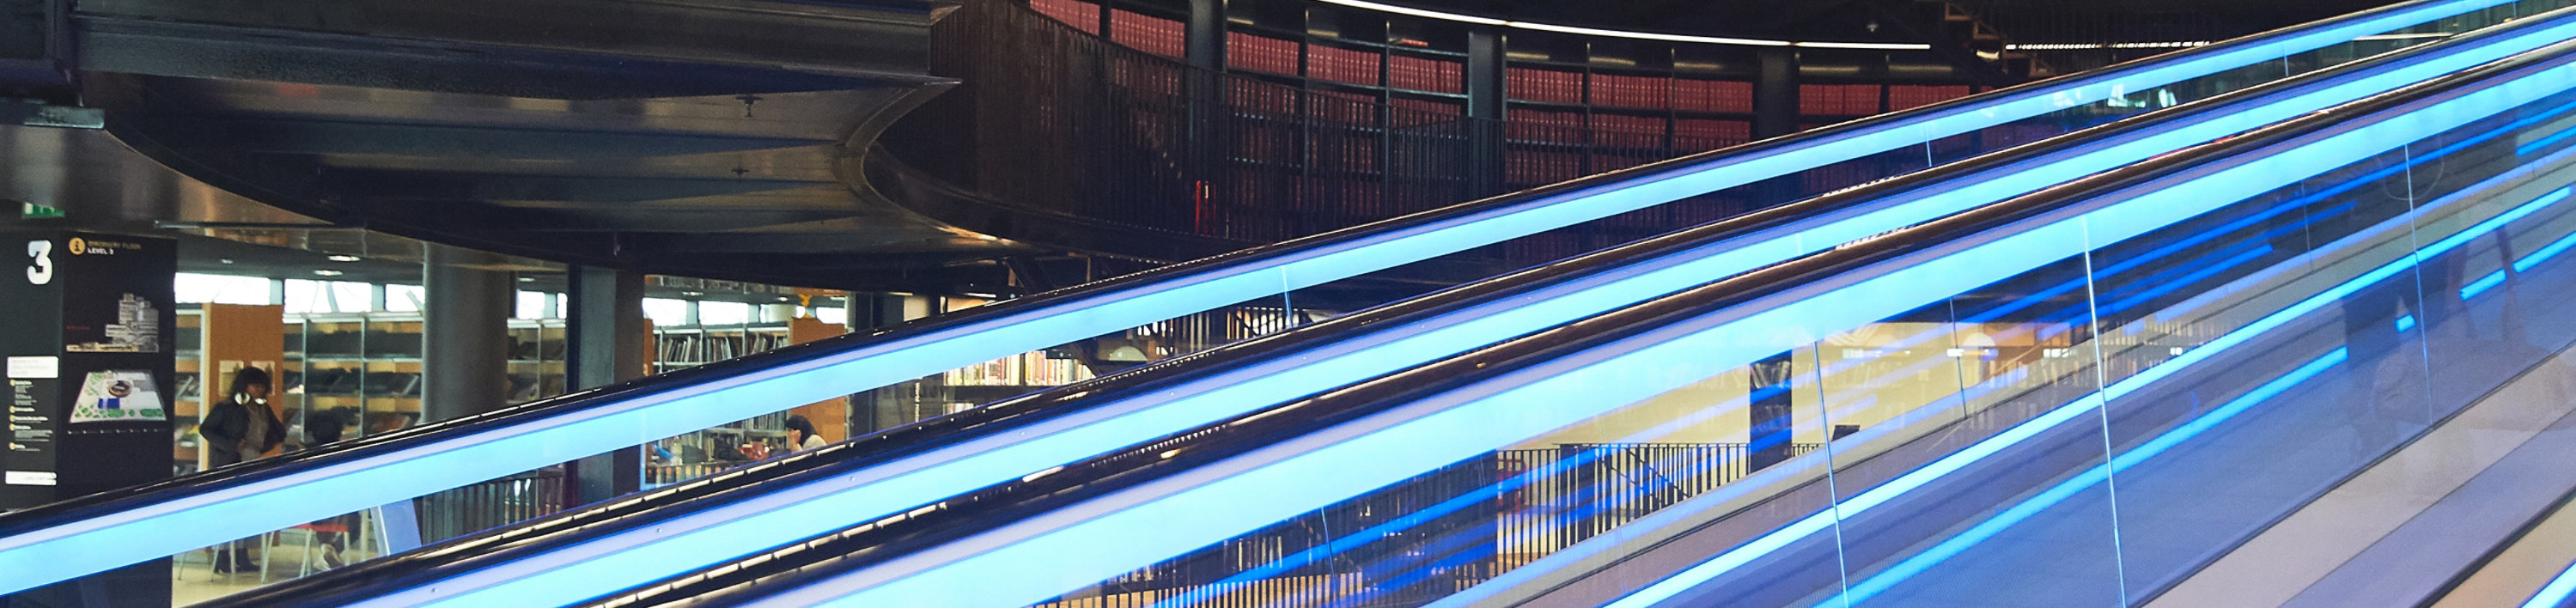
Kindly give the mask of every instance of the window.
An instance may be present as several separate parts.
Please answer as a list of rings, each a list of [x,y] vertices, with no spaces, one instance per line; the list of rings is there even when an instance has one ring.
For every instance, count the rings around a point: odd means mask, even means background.
[[[689,302],[681,300],[658,298],[647,298],[641,303],[645,315],[655,326],[664,326],[685,325],[689,323]]]
[[[373,310],[373,287],[369,283],[288,279],[284,281],[285,301],[285,311],[290,314],[315,313],[350,313],[369,312]]]
[[[548,294],[541,292],[517,291],[514,310],[514,318],[523,319],[540,319],[549,317]]]
[[[271,283],[267,278],[181,273],[176,276],[174,285],[177,299],[179,303],[201,303],[263,305],[271,303]]]
[[[733,302],[702,301],[698,303],[700,324],[709,326],[724,325],[738,325],[748,323],[751,317],[751,305],[745,303]]]
[[[425,292],[423,286],[413,285],[386,285],[386,310],[390,312],[422,312],[425,299]]]

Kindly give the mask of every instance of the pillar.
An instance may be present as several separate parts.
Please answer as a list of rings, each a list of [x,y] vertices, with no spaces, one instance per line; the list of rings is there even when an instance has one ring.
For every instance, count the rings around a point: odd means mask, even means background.
[[[1219,174],[1224,147],[1219,141],[1225,98],[1222,81],[1226,48],[1225,5],[1224,0],[1189,0],[1184,33],[1184,58],[1190,69],[1184,74],[1185,96],[1189,102],[1187,131],[1182,169],[1191,183],[1188,197],[1165,228],[1196,232],[1211,229],[1208,218],[1201,215],[1205,200],[1219,195],[1213,188],[1223,188],[1222,181],[1212,177]]]
[[[1506,117],[1505,40],[1498,28],[1480,27],[1469,31],[1463,88],[1467,95],[1468,159],[1469,198],[1480,198],[1505,192],[1505,134],[1503,123]]]
[[[568,387],[575,390],[599,387],[634,379],[643,375],[646,368],[644,341],[650,330],[642,310],[645,288],[644,274],[635,271],[593,266],[576,266],[568,269],[567,341]]]
[[[1753,137],[1758,140],[1790,134],[1798,131],[1799,104],[1798,57],[1794,49],[1765,47],[1756,51],[1758,68],[1756,80],[1753,84]]]
[[[847,428],[851,436],[882,430],[906,422],[905,417],[900,409],[908,401],[906,392],[913,390],[911,383],[900,383],[893,386],[875,389],[852,396],[851,413]],[[848,297],[846,323],[851,331],[858,332],[900,324],[908,319],[906,297],[892,294],[852,291]]]
[[[645,290],[644,274],[636,271],[597,266],[574,266],[567,270],[567,388],[575,391],[621,383],[643,376],[647,364],[645,343],[651,330],[641,308]],[[639,445],[577,460],[571,469],[580,502],[586,504],[639,491],[644,467],[643,448]],[[657,438],[638,438],[639,443]]]
[[[1756,78],[1753,84],[1753,106],[1752,137],[1757,141],[1791,134],[1798,131],[1800,114],[1798,70],[1798,55],[1793,48],[1761,48],[1756,51],[1757,67]],[[1807,191],[1800,175],[1791,174],[1760,181],[1752,185],[1748,205],[1739,211],[1747,212],[1802,199],[1818,193]]]
[[[514,304],[515,286],[509,273],[493,269],[501,259],[496,255],[468,249],[432,244],[425,246],[422,369],[424,422],[447,420],[497,410],[506,402],[506,376],[509,348],[507,325]]]

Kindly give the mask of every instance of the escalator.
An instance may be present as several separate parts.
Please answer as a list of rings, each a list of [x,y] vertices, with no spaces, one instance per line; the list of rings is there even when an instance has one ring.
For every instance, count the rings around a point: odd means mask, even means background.
[[[2576,320],[2558,312],[2576,293],[2576,87],[2576,43],[2561,44],[1821,252],[1197,428],[591,601],[591,605],[1345,606],[2290,605],[2435,605],[2532,531],[2546,530],[2576,478],[2519,474],[2563,451],[2576,369],[2555,361],[2576,344]],[[2473,525],[2408,529],[2409,515],[2439,513],[2437,500],[2394,515],[2373,509],[2410,493],[2370,488],[2450,479],[2463,488],[2492,472],[2516,502]],[[2387,573],[2373,596],[2322,583],[2410,554],[2467,556]],[[2530,597],[2554,605],[2576,584],[2562,576]],[[2366,515],[2386,524],[2377,535],[2356,534]],[[2305,578],[2279,576],[2289,566],[2321,568]]]
[[[1293,294],[1344,279],[1662,204],[1730,193],[1789,201],[1817,194],[1779,186],[1802,172],[1859,167],[1888,174],[2001,148],[1978,143],[1985,132],[2067,133],[2145,112],[2129,99],[2161,91],[2202,103],[1994,156],[1742,217],[1698,233],[1643,246],[1666,253],[1649,265],[1606,254],[1319,324],[1312,330],[1170,360],[1090,385],[1006,402],[610,504],[600,511],[569,513],[541,523],[591,536],[532,536],[523,529],[427,548],[420,559],[466,558],[497,545],[568,546],[607,535],[601,522],[648,515],[650,506],[756,495],[831,514],[806,526],[874,520],[998,482],[1044,475],[1058,465],[1243,413],[1271,402],[1232,400],[1237,394],[1289,397],[1391,371],[1674,291],[1705,280],[1816,252],[2055,183],[2064,176],[2096,172],[2569,37],[2565,15],[2537,18],[2555,3],[2427,0],[1750,146],[1692,157],[1006,303],[985,311],[839,339],[148,486],[0,516],[0,592],[14,592],[675,435],[801,403],[862,391],[961,366],[1248,302],[1293,310]],[[805,529],[726,528],[727,545],[689,547],[685,553],[708,564],[809,534]],[[894,483],[870,489],[860,502],[816,503],[795,473]],[[2417,52],[2332,68],[2379,52],[2510,21],[2516,24]],[[1156,397],[1085,400],[1095,390]],[[1327,355],[1345,366],[1301,366],[1300,359]]]
[[[949,494],[972,489],[958,485],[993,478],[993,463],[1019,458],[1000,479],[1047,477],[1066,456],[1101,452],[1150,423],[1178,431],[1175,421],[1247,410],[1292,398],[1295,386],[1331,385],[1483,344],[1468,335],[1516,334],[1703,282],[1792,235],[1815,235],[1818,224],[1916,204],[1968,208],[2053,183],[2056,176],[2087,174],[2323,107],[2323,99],[2348,99],[2472,66],[2485,58],[2568,38],[2569,15],[2552,13],[2434,47],[2317,73],[2313,79],[2269,85],[1903,179],[1826,197],[1383,308],[1149,368],[985,408],[994,423],[1147,411],[1114,423],[1071,428],[1035,422],[1003,441],[943,443],[918,437],[953,437],[982,420],[969,416],[875,437],[663,492],[433,548],[429,551],[226,599],[224,605],[388,605],[569,602],[719,556],[744,554],[790,539],[890,516],[901,520],[931,501],[900,502],[934,480]],[[1647,466],[1639,478],[1666,479]]]

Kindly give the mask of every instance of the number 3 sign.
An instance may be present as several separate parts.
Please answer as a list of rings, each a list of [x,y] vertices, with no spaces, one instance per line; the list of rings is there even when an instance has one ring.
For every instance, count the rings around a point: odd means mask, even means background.
[[[39,239],[28,242],[27,251],[32,260],[31,264],[26,270],[27,280],[34,285],[42,285],[50,283],[54,274],[54,264],[50,257],[53,246],[52,241]]]

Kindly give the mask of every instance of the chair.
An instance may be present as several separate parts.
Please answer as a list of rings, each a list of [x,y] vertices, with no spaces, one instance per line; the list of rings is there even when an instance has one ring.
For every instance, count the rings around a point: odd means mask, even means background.
[[[320,543],[319,535],[325,533],[345,534],[349,532],[349,525],[336,521],[327,520],[322,522],[306,523],[263,535],[261,563],[261,583],[269,583],[270,560],[274,555],[273,549],[285,543],[290,534],[301,533],[303,549],[298,577],[308,576],[313,572]]]

